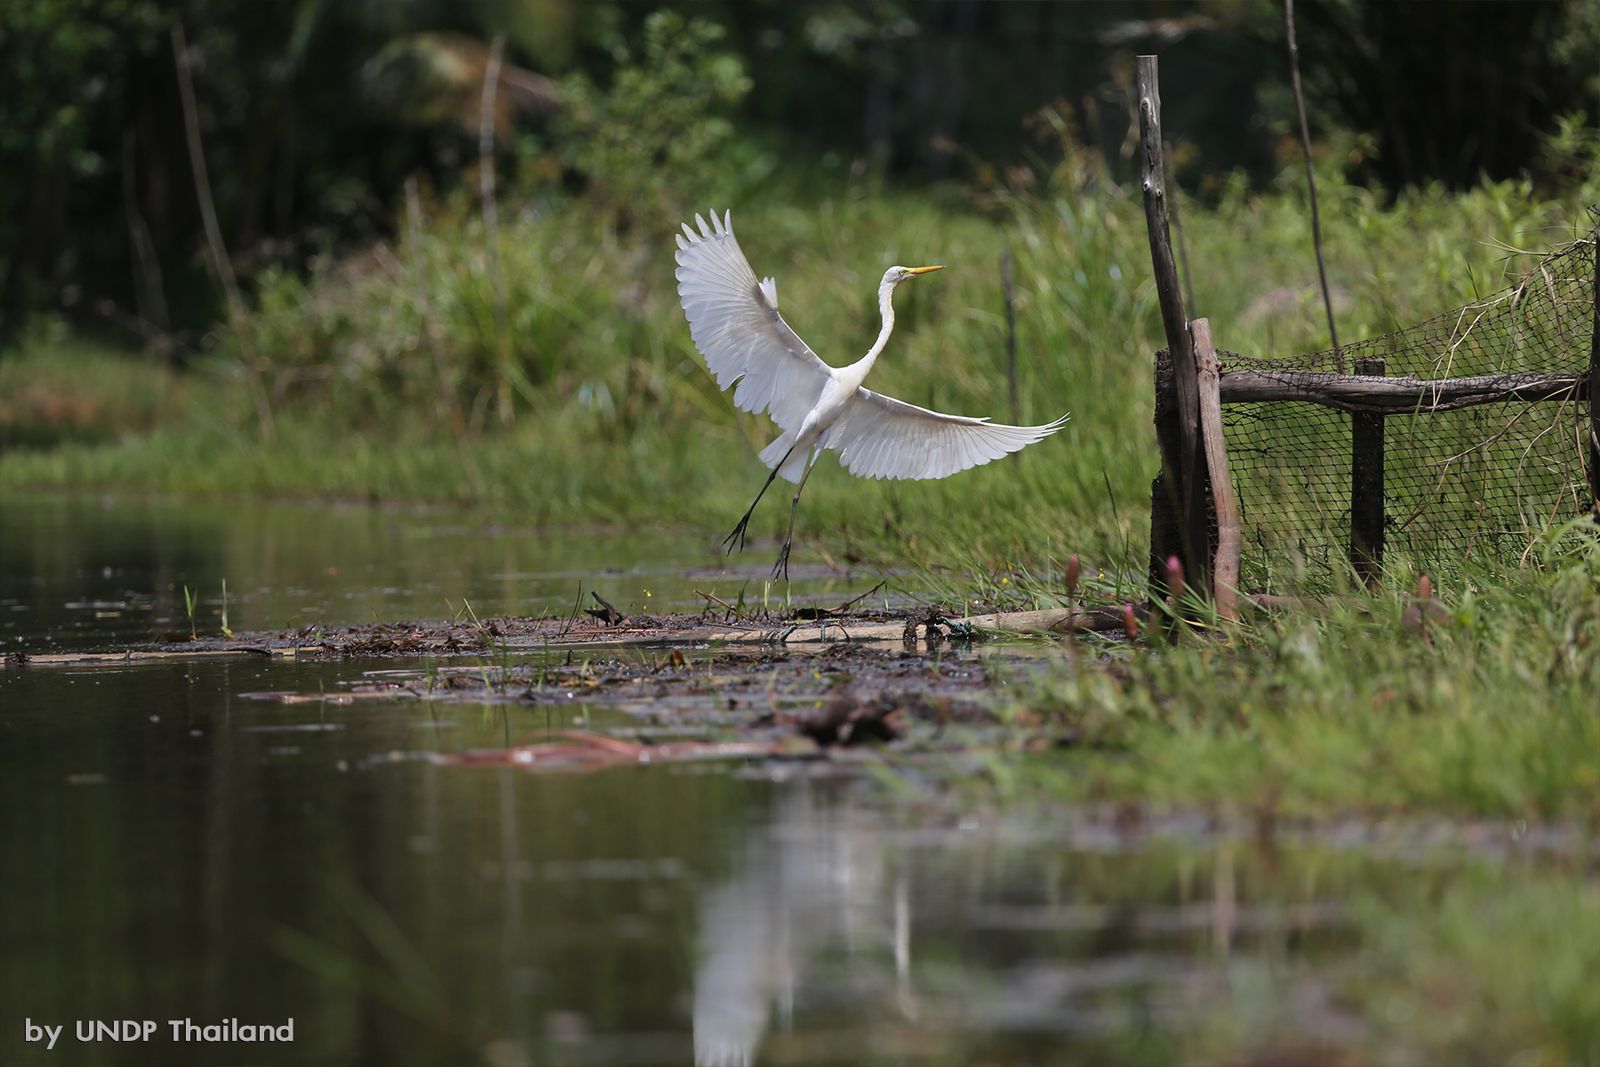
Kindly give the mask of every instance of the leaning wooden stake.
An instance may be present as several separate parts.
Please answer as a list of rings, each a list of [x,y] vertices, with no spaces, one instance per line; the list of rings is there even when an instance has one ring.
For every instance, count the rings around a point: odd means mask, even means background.
[[[1220,363],[1212,339],[1208,319],[1198,317],[1190,323],[1197,359],[1200,428],[1216,519],[1216,553],[1210,569],[1214,602],[1219,615],[1233,622],[1239,619],[1238,592],[1241,535],[1239,514],[1230,474],[1224,436],[1220,394]]]
[[[1350,558],[1357,575],[1368,585],[1375,583],[1381,569],[1384,547],[1385,507],[1385,416],[1381,414],[1351,413],[1351,511]],[[1354,367],[1356,374],[1366,376],[1381,376],[1385,369],[1385,359],[1373,357],[1357,360]]]
[[[1197,372],[1193,340],[1190,335],[1170,235],[1164,173],[1157,56],[1141,56],[1136,60],[1141,142],[1141,183],[1156,289],[1171,360],[1177,402],[1174,413],[1179,451],[1175,470],[1164,450],[1162,478],[1167,493],[1175,496],[1179,513],[1183,516],[1180,558],[1190,579],[1205,588],[1210,583],[1205,560],[1210,532],[1204,519],[1205,490],[1203,461],[1200,457]]]

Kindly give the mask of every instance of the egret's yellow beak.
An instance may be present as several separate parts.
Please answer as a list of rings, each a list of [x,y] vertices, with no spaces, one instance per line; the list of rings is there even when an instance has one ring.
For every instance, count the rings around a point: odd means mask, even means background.
[[[920,275],[944,269],[942,265],[934,265],[912,268],[908,268],[907,273],[910,275]]]

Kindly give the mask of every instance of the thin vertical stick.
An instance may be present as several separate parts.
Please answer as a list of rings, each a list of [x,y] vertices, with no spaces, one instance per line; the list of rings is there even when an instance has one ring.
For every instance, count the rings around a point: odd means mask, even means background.
[[[1308,179],[1314,247],[1320,282],[1337,368],[1343,373],[1344,362],[1337,334],[1323,254],[1317,194],[1307,118],[1302,89],[1295,29],[1294,0],[1285,0],[1285,20],[1290,61],[1291,82],[1296,105],[1301,143]]]
[[[485,232],[486,262],[494,298],[497,357],[498,361],[496,390],[497,410],[502,424],[508,424],[512,419],[509,366],[510,359],[505,290],[501,267],[495,180],[495,101],[502,63],[505,38],[501,33],[493,39],[485,67],[480,114],[479,141],[479,189]]]
[[[1220,394],[1220,363],[1213,343],[1208,319],[1196,318],[1190,322],[1198,361],[1198,382],[1201,432],[1216,518],[1217,536],[1216,554],[1210,570],[1212,586],[1211,591],[1218,614],[1229,621],[1239,621],[1238,592],[1241,538],[1239,514],[1231,478],[1225,443]]]
[[[1169,199],[1171,221],[1176,241],[1177,258],[1182,277],[1188,313],[1196,316],[1199,311],[1189,266],[1184,228],[1182,223],[1176,191]],[[1163,142],[1164,158],[1171,158],[1170,145]]]
[[[1177,399],[1175,416],[1179,449],[1179,470],[1163,470],[1167,491],[1177,493],[1183,521],[1183,563],[1194,580],[1203,587],[1207,582],[1205,559],[1209,534],[1204,521],[1204,463],[1199,454],[1199,418],[1197,373],[1194,344],[1189,328],[1171,245],[1160,120],[1160,97],[1157,56],[1137,56],[1137,83],[1141,144],[1141,182],[1156,290],[1171,359]]]
[[[1008,247],[1002,250],[1000,264],[1007,332],[1006,340],[1008,389],[1012,422],[1021,424],[1020,412],[1017,370],[1016,333],[1012,265],[1012,255]]]
[[[225,246],[216,214],[203,150],[187,46],[181,25],[174,25],[170,32],[192,172],[198,203],[214,269],[225,292],[236,337],[245,350],[243,361],[262,436],[268,442],[275,440],[275,425],[252,342],[243,322],[245,308],[231,261]]]

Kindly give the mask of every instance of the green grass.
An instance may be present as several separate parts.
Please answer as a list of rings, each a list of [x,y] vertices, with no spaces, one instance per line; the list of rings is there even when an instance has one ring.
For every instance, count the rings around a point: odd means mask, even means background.
[[[1530,567],[1504,574],[1469,568],[1442,580],[1438,611],[1419,616],[1403,567],[1379,593],[1350,593],[1322,610],[1259,615],[1237,630],[1181,634],[1175,647],[1152,635],[1106,649],[1107,663],[1095,664],[1092,646],[1040,676],[1018,679],[1014,708],[1020,738],[1040,735],[1071,738],[1071,748],[998,768],[992,782],[1004,793],[1053,794],[1076,801],[1137,799],[1169,806],[1220,805],[1248,813],[1312,816],[1334,810],[1398,815],[1427,812],[1600,824],[1600,558],[1600,541],[1590,523],[1581,521],[1551,533]]]

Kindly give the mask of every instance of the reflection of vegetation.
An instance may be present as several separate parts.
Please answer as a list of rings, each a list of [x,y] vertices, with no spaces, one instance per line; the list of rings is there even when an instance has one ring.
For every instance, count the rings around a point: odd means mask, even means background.
[[[1593,995],[1594,976],[1600,973],[1600,890],[1593,880],[1544,872],[1476,870],[1441,888],[1399,885],[1393,893],[1360,899],[1354,912],[1363,930],[1374,975],[1348,990],[1390,1050],[1409,1050],[1412,1062],[1530,1061],[1579,1064],[1600,1061],[1600,1000]]]
[[[1201,834],[1183,817],[1176,828],[1102,825],[1081,813],[1048,812],[1042,826],[1016,814],[980,813],[983,833],[925,828],[903,835],[859,810],[845,819],[792,790],[770,816],[773,825],[746,845],[734,874],[701,892],[694,1017],[697,1063],[1233,1063],[1504,1062],[1529,1049],[1553,1063],[1587,1063],[1600,1036],[1600,1006],[1586,993],[1600,941],[1594,886],[1502,841],[1480,854],[1438,825],[1362,826],[1372,849],[1344,849],[1313,831],[1293,842]]]
[[[308,971],[324,989],[378,1001],[451,1039],[459,1040],[461,1006],[455,1003],[448,985],[409,933],[381,903],[353,881],[331,878],[323,893],[338,919],[338,937],[324,940],[296,928],[280,927],[271,934],[271,944],[280,955]]]

